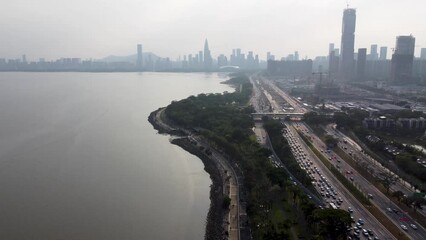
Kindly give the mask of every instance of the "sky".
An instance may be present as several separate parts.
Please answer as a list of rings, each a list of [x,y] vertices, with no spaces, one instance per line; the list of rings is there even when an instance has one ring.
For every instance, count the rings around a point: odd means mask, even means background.
[[[348,2],[350,7],[357,10],[355,49],[364,47],[369,49],[370,45],[388,46],[388,59],[391,50],[395,45],[396,36],[412,34],[416,39],[416,53],[418,57],[421,47],[426,48],[426,0],[232,0],[71,0],[13,0],[2,2],[0,9],[0,58],[19,58],[24,53],[31,62],[40,58],[48,60],[64,57],[76,57],[84,59],[98,59],[110,55],[126,56],[136,53],[136,44],[141,43],[145,51],[154,53],[162,57],[174,58],[202,50],[207,37],[213,58],[222,53],[229,56],[233,48],[241,48],[243,52],[254,51],[262,59],[266,59],[266,52],[270,51],[279,58],[298,51],[302,58],[328,55],[328,44],[334,42],[336,47],[340,47],[342,16]]]

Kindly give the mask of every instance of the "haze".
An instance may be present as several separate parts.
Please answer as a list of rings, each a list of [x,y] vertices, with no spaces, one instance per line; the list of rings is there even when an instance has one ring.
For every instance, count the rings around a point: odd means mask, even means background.
[[[174,58],[203,49],[204,38],[208,38],[213,57],[221,53],[229,55],[233,48],[241,48],[245,51],[251,50],[259,54],[263,60],[268,50],[280,57],[299,50],[301,57],[314,57],[318,55],[327,55],[328,43],[333,42],[339,47],[341,33],[342,13],[347,1],[341,0],[180,0],[157,0],[153,1],[137,0],[76,0],[72,1],[58,0],[15,0],[2,2],[0,13],[2,44],[0,48],[0,58],[18,58],[25,53],[30,61],[42,57],[48,59],[64,57],[101,58],[111,54],[118,55],[134,54],[136,43],[142,43],[145,51],[153,52],[160,56]],[[426,0],[387,0],[363,1],[349,1],[350,7],[357,8],[357,21],[355,47],[368,47],[373,43],[394,48],[396,36],[412,34],[416,37],[416,56],[421,46],[426,48],[426,19],[424,15]]]

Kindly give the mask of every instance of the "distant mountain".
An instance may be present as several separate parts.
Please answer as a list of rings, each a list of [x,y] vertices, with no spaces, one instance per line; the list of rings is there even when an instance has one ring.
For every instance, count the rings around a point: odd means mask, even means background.
[[[110,62],[108,63],[117,62],[126,62],[135,63],[137,59],[137,55],[135,53],[134,55],[124,56],[117,56],[111,55],[106,57],[102,59],[100,59],[100,61],[105,62]],[[143,59],[145,63],[150,57],[153,60],[151,61],[156,61],[159,57],[156,55],[150,52],[144,52],[143,55]]]

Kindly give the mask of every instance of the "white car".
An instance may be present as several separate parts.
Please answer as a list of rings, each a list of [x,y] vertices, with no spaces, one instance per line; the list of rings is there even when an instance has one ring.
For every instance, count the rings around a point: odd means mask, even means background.
[[[410,224],[411,227],[415,230],[417,230],[418,229],[416,225],[414,224]]]
[[[408,231],[408,228],[404,225],[400,225],[403,230]]]

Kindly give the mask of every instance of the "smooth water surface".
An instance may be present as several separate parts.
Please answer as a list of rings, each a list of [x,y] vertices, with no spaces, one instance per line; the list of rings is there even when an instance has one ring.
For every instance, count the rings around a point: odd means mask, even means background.
[[[214,74],[148,73],[0,73],[0,239],[154,239],[203,239],[206,217],[209,206],[209,186],[211,182],[199,159],[169,143],[169,137],[157,134],[147,120],[149,112],[167,105],[173,100],[177,100],[201,93],[219,93],[232,90],[229,86],[219,83],[225,79]]]

